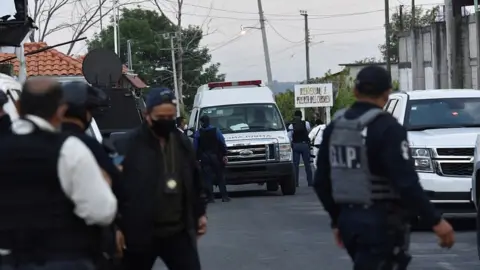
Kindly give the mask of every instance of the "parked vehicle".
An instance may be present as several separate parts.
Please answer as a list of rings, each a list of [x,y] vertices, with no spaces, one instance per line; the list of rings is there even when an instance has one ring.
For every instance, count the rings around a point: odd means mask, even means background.
[[[189,128],[195,130],[199,128],[199,120],[202,115],[208,115],[212,125],[220,129],[224,135],[228,149],[228,164],[226,170],[226,176],[227,184],[234,185],[239,185],[256,183],[261,184],[266,183],[268,191],[277,191],[280,185],[283,195],[292,195],[296,193],[295,177],[292,159],[292,150],[284,121],[276,104],[273,92],[259,80],[255,81],[225,82],[209,83],[198,88],[189,122]]]
[[[398,92],[391,95],[384,109],[389,112],[402,124],[406,127],[412,156],[422,185],[438,209],[443,212],[445,217],[456,218],[471,218],[476,216],[476,211],[474,206],[475,196],[472,192],[472,179],[475,141],[480,131],[480,90],[421,90],[408,92]]]

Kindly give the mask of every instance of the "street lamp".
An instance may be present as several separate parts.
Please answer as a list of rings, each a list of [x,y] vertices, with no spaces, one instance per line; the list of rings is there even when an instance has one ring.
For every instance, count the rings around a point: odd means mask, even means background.
[[[241,26],[241,27],[240,35],[244,35],[248,32],[244,29],[254,29],[261,30],[261,28],[255,27],[247,27]]]

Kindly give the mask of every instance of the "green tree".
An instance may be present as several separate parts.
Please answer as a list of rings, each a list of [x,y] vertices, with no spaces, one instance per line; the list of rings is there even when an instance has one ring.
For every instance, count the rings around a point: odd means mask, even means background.
[[[127,39],[132,41],[132,53],[133,69],[149,86],[165,86],[173,89],[173,81],[170,40],[163,39],[163,34],[176,32],[176,26],[172,24],[168,18],[154,11],[138,8],[134,9],[123,9],[119,20],[120,52],[120,57],[123,63],[127,63]],[[225,75],[219,73],[220,63],[211,63],[211,57],[208,48],[199,46],[203,36],[202,30],[196,26],[190,26],[182,29],[183,65],[183,87],[184,103],[188,109],[192,104],[197,89],[200,85],[215,81],[224,81]],[[113,25],[111,24],[88,41],[88,49],[105,48],[110,49],[114,47],[113,36]],[[159,72],[158,68],[164,69]]]
[[[400,9],[398,8],[391,16],[389,25],[390,27],[390,43],[388,47],[385,43],[378,46],[385,62],[387,58],[387,47],[390,53],[390,60],[393,62],[398,62],[398,55],[399,47],[398,43],[399,39],[399,35],[403,32],[411,30],[412,22],[411,10],[403,10],[401,17],[400,15]],[[435,22],[440,10],[438,6],[431,9],[427,10],[422,9],[422,7],[416,7],[415,12],[415,27],[423,27],[428,26]]]

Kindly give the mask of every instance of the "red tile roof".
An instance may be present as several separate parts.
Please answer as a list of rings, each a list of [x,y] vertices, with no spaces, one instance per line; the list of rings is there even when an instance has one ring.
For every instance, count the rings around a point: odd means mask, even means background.
[[[61,52],[55,49],[52,49],[32,55],[26,56],[27,76],[83,76],[82,71],[82,65],[80,61]],[[25,43],[24,47],[25,53],[31,52],[49,46],[43,42],[35,42],[33,43]],[[18,75],[20,63],[17,58],[10,61],[14,67],[14,73]],[[6,59],[16,55],[14,54],[4,53],[0,53],[0,60]]]

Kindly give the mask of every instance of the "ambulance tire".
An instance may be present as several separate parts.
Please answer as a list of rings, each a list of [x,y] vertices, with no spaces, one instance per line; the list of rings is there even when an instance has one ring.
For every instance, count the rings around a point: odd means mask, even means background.
[[[275,192],[279,190],[279,183],[276,181],[269,181],[266,183],[267,189],[267,191],[271,192]]]
[[[281,189],[283,195],[295,195],[296,191],[296,184],[295,177],[287,177],[283,179],[282,179],[280,183]]]

